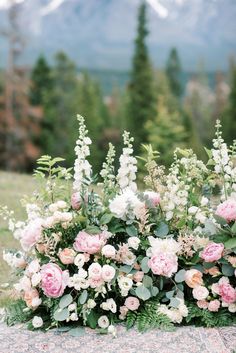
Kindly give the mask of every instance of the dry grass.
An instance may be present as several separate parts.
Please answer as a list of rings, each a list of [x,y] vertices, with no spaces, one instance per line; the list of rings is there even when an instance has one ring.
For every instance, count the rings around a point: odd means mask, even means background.
[[[35,190],[36,183],[31,176],[20,174],[4,172],[0,172],[0,206],[5,205],[15,212],[15,218],[20,220],[25,218],[25,214],[24,210],[21,205],[20,201],[24,196],[28,196]],[[7,229],[7,224],[0,217],[0,283],[3,283],[9,280],[9,274],[10,274],[8,265],[3,261],[2,257],[2,253],[3,249],[8,248],[6,249],[18,248],[18,242],[15,240]]]

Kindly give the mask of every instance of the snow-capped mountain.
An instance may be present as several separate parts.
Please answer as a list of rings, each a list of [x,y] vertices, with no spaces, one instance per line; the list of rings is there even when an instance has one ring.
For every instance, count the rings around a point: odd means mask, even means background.
[[[97,68],[124,69],[129,68],[135,34],[137,9],[141,0],[14,0],[19,2],[22,9],[22,22],[28,36],[28,45],[25,58],[29,64],[37,57],[39,53],[43,52],[50,58],[56,50],[63,49],[77,62],[79,66]],[[229,54],[236,54],[236,0],[146,0],[148,7],[148,15],[150,34],[148,41],[153,62],[158,66],[163,66],[171,46],[176,46],[179,50],[184,68],[190,70],[195,68],[200,58],[204,58],[207,69],[223,69],[227,67]],[[0,26],[6,26],[6,13],[9,0],[0,0]],[[2,38],[0,44],[0,63],[4,55],[6,47]]]

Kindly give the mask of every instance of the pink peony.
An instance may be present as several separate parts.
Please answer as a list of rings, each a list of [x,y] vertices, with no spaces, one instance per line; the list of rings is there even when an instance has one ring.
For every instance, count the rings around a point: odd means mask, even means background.
[[[80,209],[81,205],[81,197],[79,192],[76,192],[72,194],[71,199],[71,204],[73,209],[78,210]]]
[[[152,258],[148,261],[148,265],[154,274],[163,276],[170,277],[174,274],[173,273],[177,272],[178,266],[178,259],[176,255],[168,253],[163,252],[155,255],[151,257]]]
[[[129,310],[134,311],[138,309],[140,305],[140,303],[138,299],[138,298],[130,296],[131,297],[127,297],[124,304]]]
[[[201,253],[201,258],[206,262],[213,262],[219,260],[222,256],[224,248],[224,245],[221,243],[216,243],[212,242],[207,245]]]
[[[148,197],[149,201],[150,200],[154,207],[158,206],[160,202],[160,195],[157,193],[153,191],[148,191],[144,192],[144,195]]]
[[[236,201],[231,199],[231,200],[229,199],[218,205],[217,209],[216,210],[216,215],[217,215],[225,219],[227,222],[236,221]]]
[[[70,264],[74,263],[74,259],[76,254],[74,250],[70,248],[66,248],[62,250],[61,250],[58,255],[61,262],[66,265],[69,264]]]
[[[69,276],[68,271],[62,271],[60,267],[56,264],[52,263],[48,263],[48,264],[42,266],[41,273],[41,279],[42,277],[41,285],[45,295],[48,297],[52,297],[55,298],[59,297],[63,294],[64,290],[67,285],[69,278]]]
[[[105,282],[110,282],[115,276],[116,272],[115,268],[109,265],[104,265],[102,268],[102,277]]]
[[[212,312],[218,312],[218,311],[220,307],[220,301],[216,299],[214,300],[209,302],[208,306],[208,310]]]
[[[101,238],[100,235],[91,235],[87,233],[84,231],[80,231],[77,236],[73,245],[75,250],[79,252],[85,252],[89,254],[93,254],[98,253],[104,244],[104,242]]]
[[[236,300],[236,290],[228,283],[219,283],[219,295],[220,295],[223,302],[230,304],[234,303]]]
[[[25,251],[29,251],[37,242],[40,238],[41,237],[43,228],[42,227],[43,220],[39,218],[36,219],[31,221],[30,221],[23,231],[21,236],[20,241],[22,247]]]
[[[209,293],[208,289],[205,287],[200,285],[196,287],[195,287],[192,292],[194,298],[198,300],[199,301],[206,299],[208,297]]]

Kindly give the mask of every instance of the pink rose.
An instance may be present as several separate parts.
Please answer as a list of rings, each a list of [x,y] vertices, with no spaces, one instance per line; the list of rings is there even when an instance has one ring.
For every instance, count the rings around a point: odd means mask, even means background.
[[[194,298],[198,300],[198,301],[206,299],[208,297],[209,293],[208,289],[205,287],[200,285],[196,287],[195,287],[192,292]]]
[[[202,285],[203,283],[202,276],[203,276],[201,272],[200,271],[195,269],[191,269],[191,270],[186,271],[185,276],[185,281],[189,288],[194,288],[199,285]]]
[[[21,236],[20,241],[22,247],[25,251],[29,251],[37,242],[40,238],[42,234],[43,227],[42,226],[43,220],[39,218],[36,219],[31,221],[30,221],[23,231]]]
[[[39,291],[38,293],[37,289],[28,289],[24,294],[24,300],[29,308],[35,309],[37,307],[41,304],[41,299],[39,297]]]
[[[116,248],[115,250],[114,246],[108,244],[106,245],[102,248],[102,255],[108,258],[114,258],[116,254]]]
[[[115,276],[116,272],[115,268],[109,265],[104,265],[102,268],[102,277],[105,282],[110,282]]]
[[[98,280],[102,278],[102,268],[100,264],[98,263],[93,263],[89,266],[88,270],[89,278],[96,280]]]
[[[80,209],[81,205],[81,197],[79,192],[76,192],[72,194],[71,199],[71,204],[73,209],[78,210]]]
[[[201,253],[201,258],[206,262],[213,262],[219,260],[222,256],[224,248],[224,245],[221,243],[216,243],[212,242],[207,245]]]
[[[218,206],[216,210],[216,215],[217,215],[225,219],[227,222],[236,221],[236,201],[231,199],[232,200],[227,200],[220,204]]]
[[[207,309],[208,307],[208,303],[205,299],[203,300],[198,300],[197,302],[197,306],[201,309]]]
[[[152,258],[148,261],[148,265],[154,274],[163,276],[170,277],[174,274],[173,273],[177,272],[178,266],[178,260],[177,256],[172,254],[166,253],[160,253],[150,257]]]
[[[75,250],[79,252],[85,252],[89,254],[94,254],[99,252],[101,248],[104,244],[104,242],[97,233],[97,235],[91,235],[87,233],[84,231],[80,231],[77,236],[73,245]]]
[[[128,308],[125,306],[121,306],[120,309],[120,313],[119,318],[122,320],[124,320],[128,312]]]
[[[60,267],[56,264],[52,263],[48,263],[48,264],[42,266],[41,273],[41,285],[45,295],[48,297],[52,297],[55,298],[59,297],[63,294],[64,290],[68,283],[69,278],[69,274],[68,271],[62,271]]]
[[[69,264],[70,264],[74,263],[74,259],[76,254],[74,250],[70,248],[66,248],[62,250],[61,250],[58,255],[61,262],[66,265]]]
[[[226,303],[231,304],[235,302],[236,300],[236,290],[228,283],[219,283],[219,294],[221,297],[222,301],[224,301]]]
[[[220,307],[220,301],[216,299],[214,300],[209,302],[208,306],[208,310],[212,312],[218,312],[218,311]]]
[[[133,276],[134,281],[137,282],[141,282],[144,276],[144,272],[142,271],[137,271]]]
[[[97,280],[93,278],[90,278],[88,279],[90,287],[93,288],[97,288],[103,285],[104,285],[104,280],[101,278],[97,279]]]
[[[140,305],[140,303],[138,299],[138,298],[130,296],[131,297],[127,297],[124,304],[129,310],[134,311],[138,309]]]
[[[150,200],[154,207],[157,207],[155,206],[159,205],[160,201],[160,195],[157,193],[153,191],[146,191],[145,190],[144,195],[148,197],[149,201]]]

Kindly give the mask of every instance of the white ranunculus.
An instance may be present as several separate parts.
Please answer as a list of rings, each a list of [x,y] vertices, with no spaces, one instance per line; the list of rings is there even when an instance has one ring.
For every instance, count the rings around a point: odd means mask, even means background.
[[[38,316],[34,316],[32,322],[33,327],[35,328],[39,328],[43,326],[43,322],[42,318]]]
[[[107,316],[104,315],[102,316],[98,319],[98,326],[102,328],[107,328],[109,325],[109,320]]]
[[[138,237],[132,236],[133,237],[129,237],[128,242],[129,247],[130,247],[136,250],[138,249],[140,243],[140,239]]]

